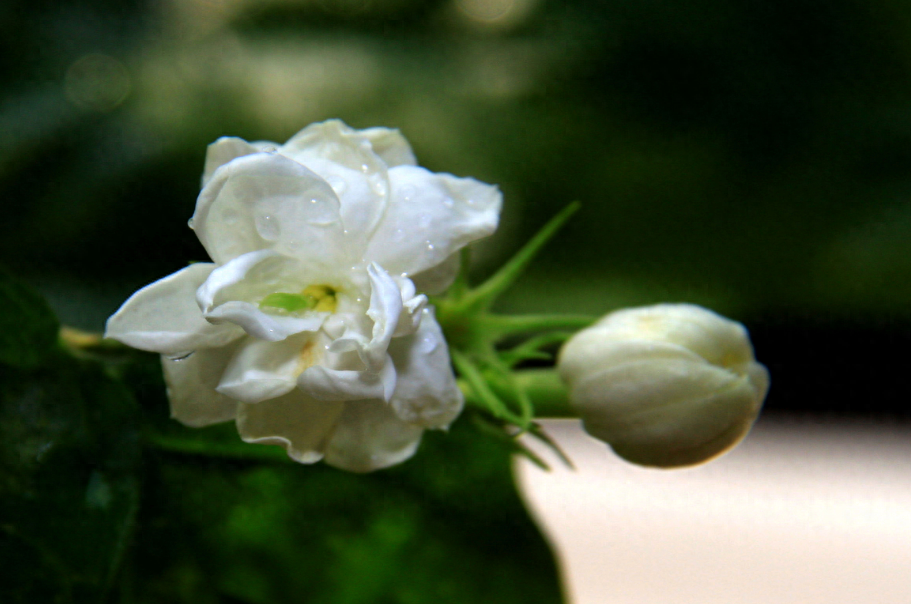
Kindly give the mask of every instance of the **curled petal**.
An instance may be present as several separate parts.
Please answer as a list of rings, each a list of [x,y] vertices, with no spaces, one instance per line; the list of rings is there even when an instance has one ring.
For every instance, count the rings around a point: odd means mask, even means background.
[[[241,336],[241,330],[234,325],[213,325],[205,320],[195,300],[196,289],[208,278],[215,268],[213,263],[195,263],[151,284],[134,293],[107,322],[105,335],[132,347],[172,356],[180,356],[201,348],[209,348],[221,346]]]
[[[384,161],[388,168],[404,165],[418,165],[410,145],[398,129],[375,127],[359,131],[360,135],[370,141],[373,151]]]
[[[216,388],[229,361],[235,352],[240,341],[239,340],[222,347],[199,350],[184,358],[177,360],[162,356],[161,360],[171,411],[171,417],[188,426],[201,427],[235,419],[238,402],[217,392]]]
[[[301,463],[314,463],[322,459],[327,442],[343,413],[346,403],[335,401],[321,401],[313,399],[298,390],[294,390],[281,397],[252,405],[242,403],[238,405],[237,426],[241,438],[248,443],[269,444],[283,446],[291,458]]]
[[[311,332],[320,329],[328,313],[308,311],[300,315],[279,315],[266,312],[260,309],[256,302],[276,289],[296,290],[301,288],[300,282],[303,275],[293,273],[295,269],[302,272],[298,262],[269,250],[259,250],[238,257],[212,271],[209,277],[196,293],[196,299],[205,319],[213,323],[229,322],[239,326],[250,335],[269,341],[280,341],[291,335],[307,331]],[[290,272],[295,278],[286,277]]]
[[[464,402],[463,395],[458,387],[452,370],[447,346],[442,332],[431,309],[424,309],[419,329],[414,334],[393,340],[389,350],[396,367],[397,383],[390,403],[399,418],[408,423],[426,428],[445,428],[461,413]]]
[[[492,233],[497,227],[502,198],[498,189],[470,178],[458,178],[448,174],[436,174],[422,168],[411,166],[400,166],[389,170],[392,193],[384,215],[367,247],[367,257],[379,263],[393,274],[416,275],[444,263],[450,256],[469,243]]]
[[[344,334],[330,345],[330,351],[337,353],[353,350],[357,351],[367,372],[378,374],[385,364],[389,343],[395,333],[403,307],[402,293],[397,284],[382,267],[373,262],[368,268],[371,290],[370,304],[366,314],[373,322],[371,338],[368,340],[355,323]]]
[[[428,302],[427,295],[416,295],[416,288],[414,283],[410,279],[404,278],[400,278],[400,288],[403,308],[394,333],[394,337],[398,337],[414,333],[419,327],[424,310]]]
[[[204,187],[218,168],[236,158],[264,151],[269,148],[275,149],[278,145],[270,142],[257,142],[251,143],[236,137],[221,137],[208,146],[204,166],[202,181]]]
[[[200,194],[192,221],[193,227],[202,244],[216,263],[223,264],[239,256],[256,250],[271,249],[283,255],[304,260],[333,272],[346,263],[349,255],[360,256],[357,240],[346,240],[340,217],[338,198],[326,181],[302,165],[277,153],[258,153],[237,158],[217,169]]]
[[[396,386],[397,379],[394,365],[387,355],[387,360],[382,369],[377,373],[365,371],[331,369],[324,366],[313,366],[301,373],[297,383],[303,391],[314,398],[322,400],[359,400],[371,398],[388,401],[392,396]]]
[[[404,461],[411,457],[416,451],[423,433],[422,429],[402,421],[387,404],[379,399],[347,402],[325,450],[325,462],[335,467],[352,472],[367,472],[391,466]]]
[[[382,137],[379,132],[366,137],[364,132],[352,129],[339,120],[330,120],[309,126],[294,136],[280,149],[280,153],[307,167],[325,180],[333,187],[341,202],[340,212],[345,228],[355,241],[365,241],[373,231],[383,214],[390,188],[387,171],[387,165],[380,156],[375,153],[371,143],[371,137],[376,138],[382,143],[387,143],[391,155],[402,155],[403,151],[392,138]]]
[[[306,333],[292,336],[281,342],[271,342],[254,338],[246,338],[228,364],[216,388],[218,392],[242,402],[251,404],[279,397],[293,390],[302,371],[321,360],[322,347],[317,345],[314,336]]]

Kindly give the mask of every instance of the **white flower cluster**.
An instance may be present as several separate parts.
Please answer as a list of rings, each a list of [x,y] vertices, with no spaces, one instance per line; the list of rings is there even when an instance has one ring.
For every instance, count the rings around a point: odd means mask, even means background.
[[[337,120],[309,126],[282,145],[223,137],[208,147],[202,190],[190,225],[214,262],[193,264],[138,291],[109,319],[105,335],[139,349],[161,353],[173,417],[195,427],[234,419],[245,442],[282,445],[293,459],[303,463],[325,462],[348,471],[369,471],[399,463],[414,454],[424,429],[447,427],[459,414],[464,403],[451,369],[447,344],[424,294],[445,291],[458,272],[458,249],[496,230],[502,201],[498,188],[471,179],[433,173],[418,166],[409,145],[398,131],[381,128],[354,130]]]
[[[559,373],[569,387],[570,400],[582,419],[587,432],[610,445],[621,457],[641,465],[671,467],[700,463],[720,454],[737,444],[748,432],[757,417],[769,387],[769,374],[765,367],[756,361],[746,329],[740,324],[699,306],[687,304],[660,304],[654,306],[626,309],[611,313],[592,326],[579,332],[563,346],[558,362]]]

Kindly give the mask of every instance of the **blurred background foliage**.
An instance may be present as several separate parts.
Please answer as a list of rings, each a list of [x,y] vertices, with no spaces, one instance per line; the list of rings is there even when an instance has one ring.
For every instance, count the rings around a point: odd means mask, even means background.
[[[425,167],[500,184],[506,200],[501,230],[475,254],[478,276],[488,273],[570,200],[582,200],[583,209],[500,305],[503,310],[601,314],[619,306],[664,301],[695,301],[746,322],[773,377],[771,408],[909,413],[902,357],[893,348],[908,346],[911,311],[911,6],[896,0],[638,0],[5,0],[0,6],[0,263],[44,294],[62,324],[97,331],[130,292],[206,255],[189,228],[207,143],[223,135],[282,142],[309,122],[338,117],[355,127],[400,127]],[[190,431],[168,421],[157,364],[146,356],[121,380],[89,360],[75,360],[53,348],[54,315],[25,283],[0,272],[0,432],[0,560],[8,578],[4,601],[99,601],[99,596],[141,602],[554,602],[559,598],[550,554],[519,503],[509,478],[509,452],[477,436],[466,419],[447,436],[432,433],[416,458],[400,468],[363,478],[321,467],[299,468],[279,455],[256,460],[194,455],[209,442],[237,443],[232,431]],[[140,453],[140,425],[153,425],[159,447]]]
[[[553,0],[79,0],[7,1],[0,10],[0,130],[0,180],[5,211],[0,236],[2,260],[45,291],[65,323],[95,330],[132,290],[205,255],[185,223],[193,209],[206,144],[223,135],[282,141],[310,122],[338,116],[357,128],[384,124],[402,129],[428,168],[498,183],[507,197],[503,228],[486,250],[481,271],[502,259],[554,212],[574,198],[584,202],[584,211],[504,305],[521,310],[546,308],[599,314],[616,305],[677,299],[701,302],[746,319],[783,313],[908,321],[911,311],[911,9],[896,0],[699,0],[694,2]]]

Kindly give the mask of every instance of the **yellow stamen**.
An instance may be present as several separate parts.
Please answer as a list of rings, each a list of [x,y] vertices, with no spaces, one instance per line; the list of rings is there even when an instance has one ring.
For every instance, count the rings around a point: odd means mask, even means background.
[[[316,301],[312,309],[319,312],[326,312],[335,313],[337,306],[336,290],[330,286],[324,285],[310,285],[300,293],[304,296],[311,298]]]

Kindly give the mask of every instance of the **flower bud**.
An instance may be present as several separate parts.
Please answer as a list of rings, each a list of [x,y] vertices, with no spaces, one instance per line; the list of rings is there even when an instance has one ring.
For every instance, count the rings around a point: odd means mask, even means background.
[[[570,401],[578,412],[588,433],[610,445],[616,453],[628,461],[645,466],[670,467],[692,465],[711,459],[736,445],[748,432],[758,414],[769,387],[769,373],[763,365],[756,362],[746,329],[740,324],[701,307],[688,304],[660,304],[654,306],[626,309],[610,313],[592,326],[579,332],[563,346],[558,361],[558,371],[569,387]]]

